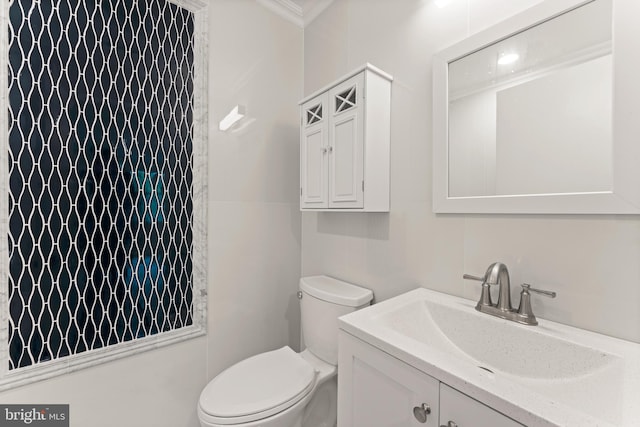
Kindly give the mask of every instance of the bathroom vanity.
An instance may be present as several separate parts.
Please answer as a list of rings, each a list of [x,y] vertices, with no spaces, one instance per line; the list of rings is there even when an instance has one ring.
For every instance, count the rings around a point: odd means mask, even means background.
[[[339,420],[339,426],[407,426],[422,425],[432,427],[443,425],[447,427],[470,426],[516,427],[522,424],[464,394],[431,376],[363,341],[343,331],[340,336],[339,344],[344,356],[339,363],[346,363],[340,370],[340,376],[345,378],[340,390],[343,406]]]
[[[640,407],[640,345],[606,336],[540,319],[538,326],[526,325],[488,315],[474,309],[477,302],[421,288],[340,318],[338,427],[432,426],[461,427],[485,426],[500,427],[526,426],[541,427],[637,426]]]

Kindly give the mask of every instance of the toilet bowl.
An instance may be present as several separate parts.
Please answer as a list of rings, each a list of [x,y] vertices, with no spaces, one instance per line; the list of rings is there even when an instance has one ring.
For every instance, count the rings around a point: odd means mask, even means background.
[[[202,391],[197,408],[198,416],[202,427],[334,427],[336,423],[337,395],[337,340],[338,334],[337,317],[369,305],[373,295],[369,290],[325,276],[314,276],[300,279],[302,327],[307,347],[303,352],[297,353],[287,346],[253,356],[237,363],[216,376]]]
[[[280,349],[257,355],[240,362],[225,371],[212,380],[203,391],[198,407],[198,415],[202,426],[211,427],[233,426],[244,427],[287,427],[300,426],[306,405],[319,387],[336,376],[336,367],[320,360],[307,351],[299,354],[287,346]]]

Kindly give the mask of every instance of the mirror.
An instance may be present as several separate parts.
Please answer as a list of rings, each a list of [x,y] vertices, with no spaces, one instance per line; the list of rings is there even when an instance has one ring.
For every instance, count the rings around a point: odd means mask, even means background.
[[[449,147],[449,197],[505,195],[573,193],[611,190],[612,122],[611,5],[605,1],[596,1],[550,20],[449,63],[448,71]]]
[[[441,52],[434,59],[434,212],[521,213],[640,213],[638,172],[627,171],[619,156],[638,154],[637,147],[624,155],[625,142],[620,133],[632,131],[615,120],[614,114],[621,111],[616,91],[623,91],[627,81],[616,76],[617,67],[629,59],[613,47],[614,25],[613,9],[619,14],[622,2],[613,8],[613,0],[562,1],[549,5],[545,2]],[[638,100],[633,100],[625,108],[638,108]],[[627,41],[616,37],[617,48]],[[633,81],[630,88],[640,86]],[[635,183],[619,184],[636,179]]]

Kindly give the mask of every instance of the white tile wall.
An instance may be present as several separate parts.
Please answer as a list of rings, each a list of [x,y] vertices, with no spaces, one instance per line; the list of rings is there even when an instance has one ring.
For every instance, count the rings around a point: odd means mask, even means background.
[[[558,291],[556,300],[536,299],[533,307],[541,317],[635,341],[640,342],[640,222],[637,217],[590,216],[524,216],[436,215],[431,212],[431,112],[431,55],[477,31],[540,2],[536,0],[452,0],[447,7],[439,9],[429,0],[345,0],[336,2],[305,30],[305,93],[309,93],[363,62],[370,62],[395,76],[392,91],[391,211],[388,215],[316,213],[303,213],[302,275],[324,273],[371,287],[380,301],[411,288],[421,286],[475,299],[478,292],[476,283],[462,281],[463,272],[482,274],[490,262],[502,260],[510,267],[514,288],[523,281]]]
[[[544,0],[513,0],[509,1],[499,0],[469,0],[469,29],[470,33],[474,33],[491,26],[496,23],[509,17],[525,9],[542,2]]]
[[[297,102],[302,96],[302,29],[272,13],[255,2],[247,0],[217,0],[211,3],[209,89],[210,93],[209,198],[209,299],[207,377],[211,378],[233,363],[252,355],[289,344],[296,349],[299,345],[299,310],[296,295],[300,273],[301,233],[298,191],[299,173],[299,119]],[[239,126],[244,126],[240,131],[223,133],[218,130],[218,123],[235,104],[246,105],[247,117]]]
[[[199,427],[195,407],[199,394],[206,383],[205,371],[206,339],[201,337],[196,339],[118,360],[0,393],[0,402],[22,404],[70,404],[70,419],[72,427],[154,426],[163,427]]]
[[[299,276],[300,232],[300,215],[297,205],[282,203],[236,202],[212,202],[210,218],[211,225],[209,315],[208,359],[209,377],[213,376],[234,363],[249,356],[286,345],[297,347],[299,336],[299,307],[296,295]]]

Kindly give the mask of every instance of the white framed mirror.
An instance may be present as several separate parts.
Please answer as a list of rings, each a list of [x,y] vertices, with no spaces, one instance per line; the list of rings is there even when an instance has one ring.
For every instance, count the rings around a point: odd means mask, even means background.
[[[640,214],[640,28],[632,17],[640,16],[640,2],[628,0],[548,0],[434,55],[434,84],[433,211],[439,213],[538,213],[561,214]]]

